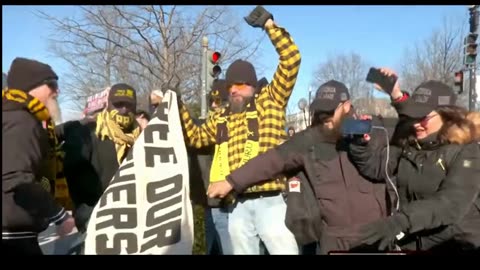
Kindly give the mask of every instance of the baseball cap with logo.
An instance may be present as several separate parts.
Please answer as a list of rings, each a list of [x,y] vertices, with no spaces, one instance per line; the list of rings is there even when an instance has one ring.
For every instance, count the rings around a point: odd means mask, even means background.
[[[430,80],[419,85],[414,91],[409,99],[407,99],[405,106],[399,112],[399,114],[402,114],[412,118],[422,118],[426,116],[440,106],[447,105],[454,105],[456,101],[456,96],[452,88],[445,84],[439,81]]]
[[[339,104],[346,101],[350,99],[348,88],[343,83],[333,80],[331,80],[321,85],[318,89],[315,95],[315,98],[310,106],[310,110],[312,113],[317,112],[329,112],[333,111],[337,108]]]
[[[136,90],[131,86],[127,84],[123,83],[119,83],[112,86],[109,91],[108,98],[108,105],[109,109],[113,109],[114,105],[113,104],[122,102],[130,104],[134,112],[135,110],[136,112],[136,102],[137,104],[136,95]]]

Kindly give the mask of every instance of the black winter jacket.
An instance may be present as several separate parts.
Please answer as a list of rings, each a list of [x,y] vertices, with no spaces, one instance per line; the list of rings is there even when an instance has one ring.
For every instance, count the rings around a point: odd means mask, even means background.
[[[373,183],[362,177],[357,171],[347,154],[347,149],[343,140],[333,142],[323,136],[316,126],[298,133],[284,143],[249,161],[245,165],[231,173],[227,178],[237,192],[241,193],[246,188],[263,180],[272,178],[282,173],[304,170],[313,187],[325,225],[320,245],[324,254],[330,250],[348,250],[355,241],[358,227],[377,220],[387,216],[386,195],[386,189],[384,183]],[[302,208],[296,211],[304,211]]]
[[[119,167],[114,143],[110,140],[100,140],[95,134],[96,122],[84,120],[82,121],[74,121],[68,122],[56,130],[57,136],[64,139],[64,143],[63,148],[65,152],[64,165],[65,174],[72,200],[77,207],[83,204],[94,207],[101,196],[108,186],[113,176],[117,171]]]
[[[19,109],[9,110],[7,104],[2,104],[2,229],[2,239],[9,239],[31,237],[37,237],[38,233],[46,229],[51,221],[60,225],[68,216],[64,209],[56,203],[52,195],[43,188],[39,183],[42,177],[41,171],[45,161],[49,147],[47,132],[36,118],[26,110]]]
[[[96,123],[92,120],[83,119],[85,120],[67,122],[56,130],[57,136],[64,140],[63,149],[65,153],[64,164],[64,170],[71,198],[75,206],[74,215],[77,228],[81,231],[85,231],[87,223],[94,208],[100,198],[108,186],[112,178],[119,168],[114,142],[108,139],[101,141],[95,134]]]
[[[386,181],[386,168],[390,177],[395,176],[397,186],[400,199],[400,212],[407,216],[409,225],[406,239],[415,239],[420,242],[420,248],[426,250],[448,241],[455,241],[465,248],[480,247],[480,201],[479,197],[480,185],[480,145],[476,143],[464,145],[439,145],[434,138],[425,140],[421,143],[404,147],[390,146],[388,156],[386,146],[360,145],[350,145],[350,152],[360,172],[371,179],[379,181]],[[412,247],[408,240],[405,245]],[[388,157],[388,169],[385,161]],[[376,140],[373,136],[371,142]]]

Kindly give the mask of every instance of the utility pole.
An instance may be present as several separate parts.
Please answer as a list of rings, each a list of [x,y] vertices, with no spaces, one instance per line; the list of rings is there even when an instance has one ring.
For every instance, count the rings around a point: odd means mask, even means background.
[[[298,103],[298,108],[302,111],[304,120],[305,130],[308,126],[308,124],[306,119],[305,110],[307,106],[307,100],[305,98],[301,98]]]
[[[201,90],[201,114],[200,118],[202,119],[206,119],[207,115],[207,78],[208,74],[207,69],[207,65],[208,39],[205,35],[202,39],[202,57],[201,66],[202,64],[201,73],[201,79],[202,83]]]
[[[470,26],[469,34],[465,39],[465,49],[464,51],[465,55],[464,59],[465,69],[469,71],[469,110],[474,112],[476,105],[477,94],[476,91],[476,70],[477,58],[476,60],[477,52],[477,47],[478,45],[477,40],[478,36],[479,14],[478,5],[469,5],[470,16],[469,20]]]
[[[476,91],[476,67],[472,67],[469,72],[470,78],[469,82],[470,86],[469,99],[469,110],[471,111],[475,111],[476,109],[477,92]]]

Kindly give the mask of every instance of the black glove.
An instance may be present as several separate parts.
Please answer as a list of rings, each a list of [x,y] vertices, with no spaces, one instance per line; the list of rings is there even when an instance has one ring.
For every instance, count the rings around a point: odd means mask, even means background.
[[[248,16],[244,18],[247,23],[253,27],[261,28],[263,29],[268,19],[272,19],[273,21],[273,15],[266,10],[261,6],[257,6]]]
[[[378,242],[378,250],[384,250],[393,244],[398,234],[408,229],[408,220],[406,216],[402,214],[396,214],[396,215],[365,225],[360,228],[360,240],[361,244],[372,245]]]
[[[79,232],[84,233],[87,229],[87,225],[94,208],[89,206],[86,204],[81,204],[80,206],[75,209],[73,216],[74,216],[75,224]]]

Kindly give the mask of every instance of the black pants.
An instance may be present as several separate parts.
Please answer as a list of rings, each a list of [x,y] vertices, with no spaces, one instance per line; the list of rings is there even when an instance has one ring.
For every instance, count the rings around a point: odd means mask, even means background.
[[[10,239],[6,240],[2,239],[2,253],[8,255],[44,255],[39,245],[38,238],[34,238],[14,239]]]
[[[317,253],[317,245],[319,245],[315,242],[313,243],[307,244],[302,246],[301,255],[316,255]]]

